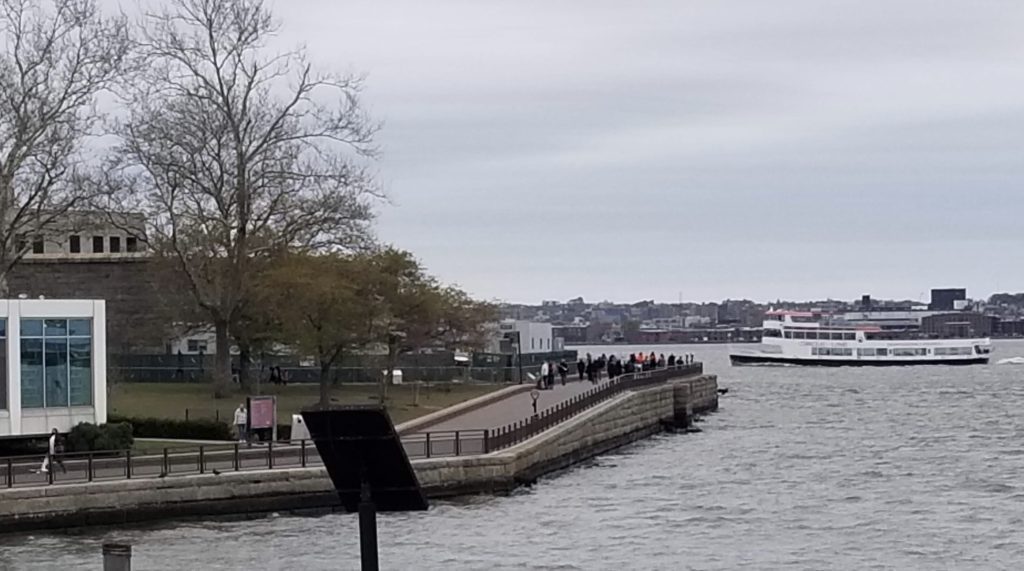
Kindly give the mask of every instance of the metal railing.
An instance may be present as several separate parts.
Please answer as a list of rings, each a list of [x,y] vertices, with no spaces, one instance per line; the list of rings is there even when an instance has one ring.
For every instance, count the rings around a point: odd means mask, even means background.
[[[626,391],[650,386],[683,376],[699,375],[703,373],[703,364],[698,362],[683,365],[626,374],[553,406],[535,415],[499,428],[490,432],[487,444],[488,451],[494,451],[509,447],[528,439],[600,403]]]
[[[47,456],[38,454],[0,458],[0,486],[7,488],[46,485],[61,485],[142,478],[162,478],[182,475],[213,474],[253,470],[300,468],[323,465],[312,440],[299,440],[261,443],[252,445],[244,443],[203,445],[196,447],[170,447],[154,452],[142,453],[126,450],[80,453],[63,453],[55,455],[48,461],[48,471],[40,472]],[[488,430],[460,430],[417,433],[402,436],[401,441],[409,458],[414,459],[483,454],[487,452]]]
[[[163,478],[173,476],[306,467],[323,465],[311,439],[253,444],[241,443],[212,444],[195,447],[168,447],[156,452],[141,453],[130,450],[59,454],[50,459],[47,473],[40,473],[46,456],[40,454],[0,458],[0,486],[7,488],[47,485],[60,485],[141,478]],[[600,403],[626,391],[643,388],[684,376],[699,375],[704,371],[701,362],[684,365],[626,374],[553,406],[538,414],[496,429],[422,432],[402,435],[401,441],[409,459],[436,458],[485,454],[512,446],[571,418]]]

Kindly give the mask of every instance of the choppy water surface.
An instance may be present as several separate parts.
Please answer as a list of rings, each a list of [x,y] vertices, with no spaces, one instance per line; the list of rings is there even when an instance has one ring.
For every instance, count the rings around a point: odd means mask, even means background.
[[[705,421],[703,434],[657,437],[559,475],[507,497],[481,497],[453,503],[436,503],[428,513],[381,516],[380,525],[382,567],[388,569],[898,569],[1021,569],[1024,560],[1024,366],[865,369],[729,368],[724,347],[666,347],[664,352],[695,352],[731,391],[722,401],[722,410]],[[0,569],[50,569],[100,565],[100,542],[113,538],[134,543],[136,569],[358,569],[357,519],[344,514],[310,518],[283,516],[243,522],[179,523],[142,528],[93,531],[72,535],[38,535],[0,538]],[[1024,355],[1024,343],[998,343],[998,358]]]

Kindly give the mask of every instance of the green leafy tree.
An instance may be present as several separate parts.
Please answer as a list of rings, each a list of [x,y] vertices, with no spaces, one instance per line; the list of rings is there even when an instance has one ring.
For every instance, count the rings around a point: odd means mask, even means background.
[[[367,266],[361,257],[331,255],[293,255],[283,259],[268,273],[265,286],[268,290],[265,297],[269,303],[267,309],[274,314],[279,330],[279,339],[301,354],[314,356],[319,367],[320,405],[324,406],[330,403],[331,371],[347,351],[364,347],[372,341],[371,332],[372,307],[361,299],[367,279]]]

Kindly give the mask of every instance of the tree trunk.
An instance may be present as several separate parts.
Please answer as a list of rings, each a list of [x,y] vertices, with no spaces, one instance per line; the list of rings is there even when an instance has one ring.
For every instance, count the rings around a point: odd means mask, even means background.
[[[213,381],[214,393],[215,398],[225,398],[229,396],[232,382],[231,375],[231,363],[230,346],[228,324],[227,320],[214,320],[216,350],[215,359],[215,368]]]
[[[379,399],[382,406],[386,403],[388,387],[393,384],[394,376],[394,372],[397,365],[398,347],[398,340],[396,336],[389,336],[387,361],[386,366],[386,373],[382,379],[380,387],[380,392]]]
[[[239,384],[242,391],[246,393],[250,392],[251,357],[251,348],[248,343],[239,342]]]
[[[330,373],[332,362],[321,358],[320,366],[319,381],[319,404],[322,408],[330,405],[331,382],[330,377]]]

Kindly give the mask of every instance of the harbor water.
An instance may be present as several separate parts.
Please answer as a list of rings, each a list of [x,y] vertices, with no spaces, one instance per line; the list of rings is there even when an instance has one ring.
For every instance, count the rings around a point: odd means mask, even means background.
[[[993,363],[989,366],[868,368],[730,367],[725,346],[661,346],[657,352],[694,353],[730,392],[721,399],[721,411],[704,419],[701,434],[659,436],[601,457],[506,496],[435,502],[429,512],[381,515],[378,520],[382,569],[493,570],[688,569],[715,570],[1020,569],[1024,556],[1024,365],[994,365],[1001,358],[1024,356],[1024,342],[996,342]],[[357,519],[345,514],[304,517],[281,514],[253,520],[172,522],[142,527],[96,529],[65,533],[0,536],[0,569],[100,568],[102,542],[116,540],[133,544],[135,569],[359,569]],[[641,348],[593,347],[585,351],[627,353]]]

